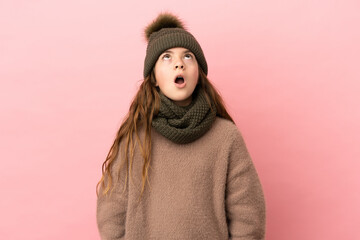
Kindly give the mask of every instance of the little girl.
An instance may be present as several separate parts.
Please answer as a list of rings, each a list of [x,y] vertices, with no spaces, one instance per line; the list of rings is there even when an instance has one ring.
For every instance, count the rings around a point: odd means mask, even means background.
[[[198,42],[184,27],[182,22],[175,16],[169,13],[162,13],[145,30],[148,43],[144,65],[144,79],[119,130],[102,168],[103,175],[97,186],[97,223],[102,240],[119,239],[141,240],[148,239],[220,239],[264,239],[265,231],[265,206],[262,188],[256,171],[241,134],[226,110],[221,97],[207,78],[208,69],[206,59]]]

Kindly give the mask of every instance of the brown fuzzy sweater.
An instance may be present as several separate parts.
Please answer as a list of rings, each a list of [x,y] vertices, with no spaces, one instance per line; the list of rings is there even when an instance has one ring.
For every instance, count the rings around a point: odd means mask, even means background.
[[[103,240],[127,239],[134,240],[157,239],[220,239],[247,240],[264,239],[265,231],[265,203],[262,188],[257,174],[240,132],[232,122],[217,117],[212,127],[204,136],[189,144],[175,144],[152,129],[152,143],[151,168],[149,172],[150,189],[147,184],[141,202],[138,202],[141,186],[142,164],[143,160],[139,151],[136,151],[134,158],[133,181],[128,184],[127,189],[122,195],[122,178],[115,183],[115,187],[110,197],[103,196],[100,188],[100,194],[97,201],[97,222],[100,235]],[[115,168],[119,166],[119,162],[117,158]],[[113,177],[117,176],[113,171]]]

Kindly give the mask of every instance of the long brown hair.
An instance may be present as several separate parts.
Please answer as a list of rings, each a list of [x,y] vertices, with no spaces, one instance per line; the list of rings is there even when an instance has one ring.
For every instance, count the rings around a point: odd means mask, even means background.
[[[108,153],[106,159],[102,165],[102,177],[96,187],[97,196],[99,196],[99,188],[103,189],[102,194],[107,195],[111,189],[113,180],[111,174],[113,170],[114,161],[120,153],[119,149],[120,145],[120,142],[125,141],[124,153],[119,169],[117,169],[118,177],[119,180],[121,167],[126,166],[126,173],[124,185],[124,190],[126,189],[126,185],[129,178],[128,173],[132,173],[133,160],[135,145],[139,146],[143,159],[141,196],[144,191],[146,182],[148,182],[148,170],[150,165],[151,147],[151,125],[153,117],[158,114],[160,103],[159,89],[155,85],[155,78],[153,70],[150,75],[144,79],[130,106],[129,112],[122,123],[117,133],[115,140]],[[217,116],[227,119],[234,122],[228,113],[221,97],[200,67],[199,68],[199,79],[197,87],[200,91],[204,91],[207,102],[211,107],[211,102],[214,104]],[[143,143],[140,141],[139,134],[139,129],[141,126],[145,131],[145,135]]]

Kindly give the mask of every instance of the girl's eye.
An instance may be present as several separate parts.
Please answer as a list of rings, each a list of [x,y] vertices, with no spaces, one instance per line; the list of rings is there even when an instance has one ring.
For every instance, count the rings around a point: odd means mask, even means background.
[[[191,59],[192,57],[192,55],[190,54],[186,54],[185,57],[185,59]]]
[[[170,59],[170,55],[168,54],[164,54],[162,58],[165,60],[169,60]]]

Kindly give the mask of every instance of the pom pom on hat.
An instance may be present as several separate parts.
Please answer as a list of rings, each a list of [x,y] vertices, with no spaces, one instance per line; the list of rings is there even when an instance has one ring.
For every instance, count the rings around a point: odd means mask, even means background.
[[[202,50],[199,44],[193,35],[185,29],[183,22],[176,16],[170,13],[160,13],[158,17],[149,24],[145,29],[145,37],[148,43],[144,63],[144,70],[143,75],[145,79],[149,74],[150,74],[154,67],[160,55],[165,51],[169,49],[177,47],[181,47],[185,48],[189,50],[195,55],[197,62],[207,76],[208,69],[206,60]]]
[[[149,41],[150,35],[154,32],[156,32],[162,29],[163,28],[181,28],[185,30],[184,23],[176,16],[170,13],[165,12],[158,15],[158,17],[149,24],[145,29],[145,37],[147,41]]]

